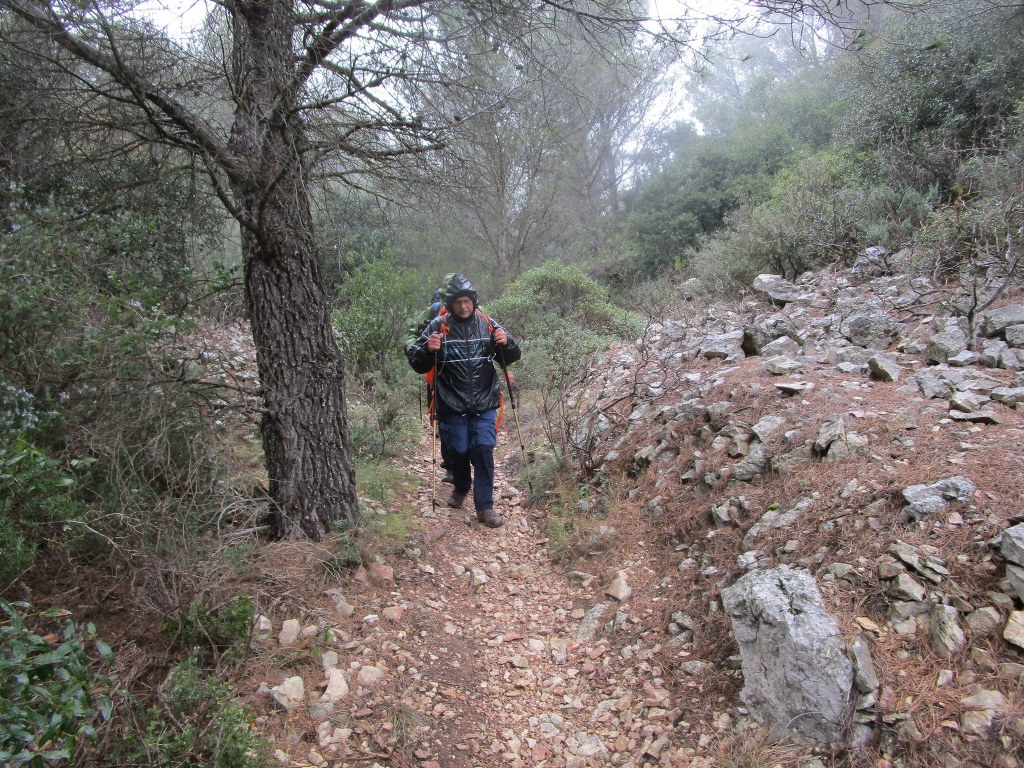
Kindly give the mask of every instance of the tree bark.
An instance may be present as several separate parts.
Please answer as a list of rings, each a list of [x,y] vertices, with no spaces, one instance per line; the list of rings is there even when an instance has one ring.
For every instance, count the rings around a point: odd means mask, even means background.
[[[321,538],[335,521],[354,521],[357,516],[357,497],[346,415],[343,362],[333,332],[328,305],[322,286],[319,257],[316,251],[304,154],[306,129],[294,106],[297,94],[291,92],[293,13],[291,2],[230,3],[234,28],[233,77],[236,87],[236,108],[229,146],[234,156],[248,159],[248,172],[231,176],[232,193],[241,225],[246,297],[264,400],[261,430],[274,512],[274,535],[284,538]]]

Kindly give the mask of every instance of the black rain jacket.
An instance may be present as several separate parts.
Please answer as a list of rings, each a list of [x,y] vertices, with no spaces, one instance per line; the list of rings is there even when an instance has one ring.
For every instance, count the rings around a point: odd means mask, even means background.
[[[421,333],[407,353],[410,364],[417,373],[426,374],[437,366],[434,387],[436,408],[435,415],[439,418],[454,414],[476,414],[500,407],[502,381],[493,364],[506,365],[519,361],[522,352],[515,339],[508,334],[508,345],[500,346],[493,341],[493,331],[501,326],[495,321],[477,310],[477,294],[470,283],[461,275],[454,275],[445,293],[445,302],[448,312],[433,319]],[[464,320],[457,317],[450,310],[455,298],[464,295],[473,299],[474,313]],[[442,347],[436,354],[426,348],[427,340],[432,333],[442,333]]]

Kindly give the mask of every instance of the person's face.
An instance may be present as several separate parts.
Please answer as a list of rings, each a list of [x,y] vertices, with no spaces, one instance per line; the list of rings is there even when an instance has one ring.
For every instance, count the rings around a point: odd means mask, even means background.
[[[455,315],[462,319],[468,318],[473,312],[473,302],[471,298],[467,296],[461,296],[454,299],[452,305],[452,310]]]

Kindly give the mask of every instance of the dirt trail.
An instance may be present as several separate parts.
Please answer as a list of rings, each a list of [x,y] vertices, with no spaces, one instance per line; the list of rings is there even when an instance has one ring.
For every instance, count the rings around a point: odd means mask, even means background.
[[[602,594],[610,575],[572,572],[550,561],[544,533],[546,511],[523,507],[524,497],[511,484],[519,447],[506,430],[496,453],[495,505],[506,517],[503,527],[492,530],[476,522],[470,498],[461,511],[444,505],[452,487],[437,483],[437,510],[431,506],[430,442],[425,440],[415,472],[421,479],[417,492],[405,501],[421,510],[424,542],[417,558],[390,559],[383,568],[370,568],[366,577],[341,586],[355,610],[347,622],[338,622],[337,667],[348,670],[352,692],[324,721],[308,714],[289,717],[289,733],[278,731],[279,758],[290,757],[292,765],[351,766],[364,765],[464,768],[493,766],[684,765],[674,760],[669,749],[678,718],[659,672],[664,633],[650,629],[653,608],[640,609]],[[387,672],[379,685],[359,686],[359,669],[370,664]],[[316,668],[301,667],[307,691],[323,685]],[[308,661],[315,662],[319,649],[312,649]]]

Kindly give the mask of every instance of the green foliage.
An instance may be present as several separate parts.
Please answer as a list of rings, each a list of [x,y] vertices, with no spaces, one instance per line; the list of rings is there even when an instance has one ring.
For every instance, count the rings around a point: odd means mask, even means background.
[[[431,282],[400,266],[394,260],[382,260],[364,264],[353,271],[342,287],[341,308],[334,313],[334,320],[346,358],[346,366],[354,385],[349,397],[349,428],[353,451],[357,458],[378,460],[396,454],[418,429],[416,400],[421,384],[409,367],[402,351],[408,330],[409,319],[426,307],[434,287]]]
[[[614,340],[638,332],[640,321],[636,316],[615,306],[607,290],[586,275],[580,267],[556,261],[551,261],[525,273],[508,286],[500,298],[488,304],[487,311],[522,341],[524,349],[524,363],[517,374],[517,382],[526,387],[541,387],[559,389],[570,374],[592,354]]]
[[[770,271],[793,278],[805,270],[818,269],[851,258],[861,243],[861,230],[867,194],[856,157],[850,153],[822,151],[776,176],[768,199],[761,204],[746,208],[731,220],[732,230],[706,246],[703,252],[692,257],[698,274],[747,282],[760,271]]]
[[[80,241],[58,223],[24,216],[13,231],[0,236],[0,279],[11,288],[0,295],[0,379],[32,395],[34,409],[47,417],[36,420],[18,452],[41,461],[27,446],[64,466],[80,467],[75,497],[89,501],[83,526],[50,526],[47,531],[54,543],[61,543],[68,533],[82,534],[77,542],[101,548],[116,540],[122,552],[137,552],[162,538],[149,535],[161,526],[177,532],[194,532],[213,520],[211,499],[218,493],[217,472],[208,419],[202,413],[204,398],[191,387],[198,370],[181,343],[181,333],[191,330],[189,319],[173,314],[159,298],[163,287],[159,270],[135,269],[133,249],[143,247],[116,226],[102,233],[106,240],[86,236]],[[71,488],[62,488],[51,464],[52,488],[70,498]],[[100,258],[104,252],[120,254],[121,262]],[[158,259],[157,253],[147,253],[145,259]],[[20,467],[33,464],[23,457]]]
[[[987,146],[1000,136],[1024,90],[1024,20],[1015,7],[1000,8],[972,0],[967,0],[932,9],[928,14],[914,14],[891,19],[884,32],[847,61],[842,70],[842,138],[852,146],[878,152],[880,164],[892,184],[922,190],[935,187],[945,201],[958,195],[957,175],[963,151]]]
[[[219,654],[225,653],[236,658],[240,657],[250,637],[255,618],[255,609],[251,599],[246,595],[241,595],[217,610],[212,610],[202,602],[193,602],[189,607],[164,624],[163,634],[181,647],[193,651],[213,651]]]
[[[51,622],[62,614],[58,610],[35,614],[27,603],[12,604],[0,598],[0,764],[7,766],[30,766],[40,768],[70,759],[77,741],[96,738],[95,721],[110,717],[111,703],[107,691],[109,684],[90,664],[88,653],[90,647],[108,663],[113,660],[108,646],[96,638],[95,628],[90,624],[83,628],[68,620],[58,632],[46,637],[38,635],[29,628],[26,618],[35,624]]]
[[[0,585],[7,585],[32,566],[37,549],[50,538],[54,537],[63,525],[82,516],[84,507],[76,495],[76,479],[57,461],[27,439],[26,434],[48,420],[48,414],[40,414],[34,407],[34,399],[31,394],[0,381],[0,548],[5,554],[0,563]]]
[[[256,768],[272,765],[268,746],[252,730],[250,712],[232,698],[232,689],[214,678],[205,676],[194,659],[189,659],[174,666],[160,689],[158,703],[146,711],[141,732],[128,734],[124,747],[123,764],[174,766],[178,768]]]
[[[349,370],[358,377],[370,379],[384,386],[390,384],[390,376],[394,371],[385,364],[400,354],[405,339],[409,320],[429,302],[434,285],[414,272],[404,269],[393,260],[386,259],[367,263],[353,270],[341,288],[340,307],[334,314],[334,322],[339,334]]]

